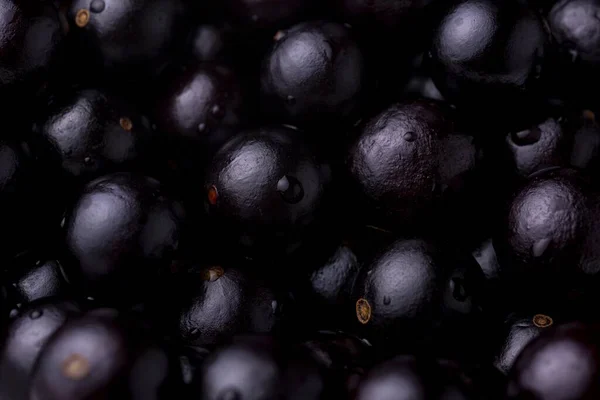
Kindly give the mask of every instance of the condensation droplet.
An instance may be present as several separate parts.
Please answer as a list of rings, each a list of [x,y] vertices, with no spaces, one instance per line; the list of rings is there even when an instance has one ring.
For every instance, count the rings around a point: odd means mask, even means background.
[[[30,314],[30,318],[33,319],[37,319],[41,317],[43,313],[42,311],[38,310],[33,310]]]
[[[224,108],[218,105],[214,105],[211,109],[211,114],[216,118],[220,119],[224,117]]]
[[[272,309],[273,313],[276,313],[277,312],[278,304],[276,300],[273,300],[271,304]]]
[[[277,190],[281,192],[284,192],[288,190],[290,185],[289,180],[285,176],[279,180],[277,184]]]
[[[279,41],[280,40],[286,35],[284,31],[280,30],[278,31],[277,31],[273,38],[275,41]]]
[[[92,158],[88,156],[87,155],[84,159],[84,163],[87,165],[93,164],[92,163]]]
[[[105,0],[93,0],[90,5],[90,10],[95,13],[100,13],[103,11],[104,11],[106,5],[104,1]]]
[[[408,142],[414,142],[416,139],[416,134],[413,132],[409,131],[404,134],[403,139]]]
[[[277,186],[277,190],[281,195],[284,201],[291,204],[295,204],[301,201],[304,197],[304,190],[301,183],[295,177],[289,176],[284,176],[278,181]]]
[[[206,130],[206,124],[204,123],[200,123],[198,126],[198,130],[201,134],[202,133]]]

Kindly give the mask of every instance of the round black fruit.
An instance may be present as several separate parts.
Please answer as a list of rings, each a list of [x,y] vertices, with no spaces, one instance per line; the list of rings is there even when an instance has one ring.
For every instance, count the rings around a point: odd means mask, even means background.
[[[276,41],[263,62],[261,78],[261,90],[267,101],[264,110],[269,113],[274,113],[282,122],[306,125],[324,120],[335,120],[353,117],[360,103],[362,91],[365,85],[364,78],[364,61],[361,51],[352,38],[349,29],[342,25],[330,22],[309,22],[294,26],[276,36]]]
[[[430,54],[433,67],[433,77],[436,84],[446,99],[488,113],[498,111],[493,109],[494,105],[501,105],[502,112],[508,108],[515,110],[534,92],[542,72],[543,62],[547,52],[548,36],[542,21],[523,1],[513,0],[508,1],[492,0],[463,0],[455,3],[449,8],[434,34],[434,38]]]
[[[206,197],[210,212],[224,231],[235,234],[243,245],[276,252],[279,243],[294,241],[293,234],[299,234],[314,221],[325,190],[324,168],[303,143],[301,133],[290,128],[274,127],[249,131],[236,135],[221,148],[214,158],[209,168],[205,179]]]
[[[134,299],[148,290],[154,281],[170,265],[174,253],[178,246],[182,216],[180,205],[165,197],[158,182],[153,179],[128,173],[117,173],[99,178],[86,185],[73,207],[67,214],[64,227],[66,244],[71,261],[66,267],[67,276],[90,296],[106,299],[116,300]]]
[[[137,321],[110,309],[97,309],[77,318],[69,320],[52,336],[39,356],[31,378],[30,400],[68,400],[99,398],[132,399],[168,399],[181,383],[181,373],[178,362],[172,359],[169,354],[139,327]]]
[[[359,327],[366,338],[377,344],[387,352],[413,350],[417,344],[426,344],[438,330],[442,332],[447,328],[449,334],[453,332],[453,323],[461,322],[464,331],[471,319],[480,314],[478,292],[483,277],[476,264],[465,264],[454,256],[421,239],[410,240],[398,240],[382,252],[365,268],[361,271],[354,288],[353,302]]]
[[[565,169],[547,171],[532,178],[518,191],[510,203],[502,223],[502,232],[494,238],[494,246],[497,250],[501,266],[501,277],[506,284],[512,286],[513,296],[543,304],[550,300],[560,303],[570,292],[580,288],[591,278],[597,274],[597,263],[591,260],[589,265],[583,262],[584,246],[590,236],[590,225],[597,225],[590,211],[590,185],[576,171]]]
[[[79,36],[84,44],[82,48],[108,68],[125,69],[138,74],[161,61],[170,54],[179,37],[181,28],[185,26],[183,17],[185,17],[183,3],[179,0],[136,0],[124,2],[117,0],[74,0],[68,9],[67,16],[73,34]]]
[[[30,377],[36,361],[40,353],[52,335],[70,318],[78,316],[81,311],[80,306],[71,301],[51,299],[45,299],[31,304],[19,310],[18,314],[11,322],[0,347],[0,397],[11,399],[22,399],[27,398]]]
[[[242,97],[241,91],[232,72],[227,68],[210,64],[203,64],[199,63],[187,67],[168,82],[165,89],[157,97],[157,103],[155,107],[155,119],[158,126],[162,131],[170,135],[172,139],[185,141],[187,146],[191,142],[199,146],[200,154],[211,156],[235,133],[237,128],[244,121]]]
[[[474,169],[476,158],[476,149],[468,136],[453,135],[453,126],[448,114],[436,103],[421,100],[400,104],[394,104],[370,120],[362,127],[360,135],[350,149],[347,161],[349,172],[359,192],[366,201],[368,208],[380,217],[385,217],[383,223],[400,222],[404,225],[411,224],[421,221],[431,214],[436,200],[445,189],[466,172]]]
[[[429,399],[433,400],[442,399],[470,400],[477,399],[477,391],[467,377],[457,368],[453,365],[426,358],[419,358],[411,356],[400,356],[376,366],[369,372],[357,389],[356,400],[386,399]]]
[[[516,359],[529,342],[537,337],[548,328],[560,322],[553,319],[551,315],[541,314],[529,314],[525,315],[511,314],[505,322],[499,350],[495,356],[494,365],[501,371],[507,374],[514,364]]]
[[[557,65],[557,75],[560,79],[559,83],[564,85],[570,100],[579,103],[598,104],[595,95],[600,83],[595,72],[600,64],[600,21],[598,17],[600,10],[600,2],[596,0],[562,0],[555,3],[547,17],[548,22],[557,47],[561,55],[561,63]]]
[[[56,259],[40,257],[33,253],[18,256],[10,265],[10,269],[8,274],[10,286],[9,291],[15,295],[18,303],[26,304],[41,299],[51,297],[67,297],[71,291],[71,286],[67,281],[62,270],[61,263]]]
[[[212,353],[205,362],[201,371],[199,391],[202,399],[209,400],[235,399],[256,400],[273,398],[295,400],[317,400],[322,398],[325,386],[324,377],[319,369],[318,364],[305,354],[292,354],[276,345],[270,337],[245,337],[237,340],[232,344]]]
[[[44,117],[36,126],[36,135],[40,146],[38,156],[47,158],[47,165],[55,164],[67,176],[88,180],[112,172],[137,168],[141,163],[142,155],[148,151],[153,138],[153,133],[146,118],[141,116],[124,101],[101,90],[91,89],[61,95],[53,100],[45,112]]]
[[[204,268],[198,267],[190,269],[180,277],[180,281],[176,288],[177,292],[178,302],[175,309],[171,310],[177,318],[177,336],[187,346],[212,346],[225,343],[235,335],[250,333],[271,333],[275,328],[280,305],[274,291],[264,282],[239,269],[214,266]]]
[[[0,7],[0,37],[4,38],[0,44],[0,52],[2,56],[0,63],[0,98],[14,102],[15,98],[8,99],[4,96],[27,93],[31,95],[43,81],[57,55],[58,50],[63,38],[63,34],[58,14],[55,8],[48,2],[31,2],[27,0],[1,0]]]
[[[579,323],[572,323],[551,328],[545,331],[527,345],[519,356],[510,372],[506,399],[512,399],[569,400],[594,399],[600,397],[600,352],[600,332],[598,326]]]

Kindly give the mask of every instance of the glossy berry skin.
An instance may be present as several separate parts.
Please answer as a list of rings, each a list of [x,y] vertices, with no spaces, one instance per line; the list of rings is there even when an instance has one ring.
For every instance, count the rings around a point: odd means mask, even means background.
[[[500,346],[495,356],[494,365],[503,373],[508,374],[518,356],[529,343],[547,329],[560,323],[558,318],[556,322],[551,315],[541,314],[534,314],[520,315],[512,313],[505,322]]]
[[[73,34],[78,36],[84,43],[84,49],[102,65],[107,68],[115,70],[130,70],[138,68],[137,73],[144,71],[162,61],[161,59],[171,52],[179,36],[179,31],[184,25],[184,8],[181,0],[136,0],[124,2],[117,0],[76,0],[71,3],[66,14]]]
[[[155,120],[160,130],[171,136],[171,140],[183,140],[187,146],[191,143],[198,145],[202,153],[211,156],[236,132],[238,127],[244,120],[241,90],[232,71],[226,68],[210,64],[195,63],[190,65],[168,82],[164,91],[157,96]]]
[[[308,124],[324,120],[334,120],[352,117],[360,102],[365,83],[364,78],[364,60],[360,49],[354,41],[348,28],[336,23],[319,21],[298,24],[283,32],[283,36],[275,42],[272,48],[263,61],[261,76],[261,91],[267,102],[264,109],[285,123]]]
[[[47,344],[39,356],[31,378],[30,398],[42,400],[107,398],[128,399],[150,399],[154,400],[170,398],[169,390],[177,390],[181,377],[179,367],[164,349],[141,329],[135,321],[110,309],[96,309],[69,321],[60,328]]]
[[[297,21],[309,8],[315,2],[312,0],[225,0],[227,11],[233,15],[240,23],[256,28],[263,29],[276,29],[285,27],[292,23]]]
[[[509,381],[506,392],[506,399],[520,399],[533,398],[543,400],[584,400],[598,398],[600,394],[600,380],[598,375],[600,370],[599,337],[598,326],[579,323],[573,323],[554,327],[545,331],[527,345],[517,359],[509,374]]]
[[[580,103],[597,104],[594,95],[595,91],[599,86],[600,82],[594,72],[600,64],[600,22],[597,16],[600,11],[600,3],[596,0],[563,0],[556,2],[548,14],[547,19],[558,50],[562,57],[557,69],[557,75],[563,77],[562,82],[570,100]]]
[[[269,399],[273,398],[291,400],[316,400],[322,398],[325,386],[324,378],[317,365],[306,353],[290,353],[276,345],[270,337],[250,337],[239,338],[232,344],[213,352],[205,361],[200,373],[199,398],[206,400],[232,399],[239,398],[251,400]]]
[[[515,132],[510,133],[506,138],[506,142],[508,161],[516,175],[522,177],[526,177],[536,172],[547,168],[559,166],[567,166],[569,163],[569,147],[568,137],[564,130],[560,120],[553,118],[549,118],[544,121],[529,128]]]
[[[60,262],[54,259],[46,258],[34,257],[34,255],[27,255],[16,261],[9,272],[10,292],[15,295],[19,303],[27,304],[42,299],[50,297],[67,297],[72,289],[64,276]]]
[[[300,310],[305,313],[305,322],[320,327],[338,327],[347,322],[352,313],[346,307],[351,298],[353,286],[361,266],[356,254],[347,244],[341,244],[323,256],[317,256],[315,249],[310,248],[306,251],[313,251],[312,258],[302,268],[300,276],[292,280],[294,297]]]
[[[38,154],[46,159],[49,165],[55,165],[69,178],[75,178],[89,180],[108,173],[123,170],[128,170],[141,165],[142,154],[149,150],[154,135],[147,119],[134,110],[124,101],[101,90],[89,89],[63,95],[53,100],[45,113],[45,118],[36,125],[36,138],[39,148]]]
[[[0,5],[0,38],[1,36],[0,52],[3,56],[0,62],[0,96],[4,100],[9,100],[3,96],[19,94],[16,90],[27,88],[26,93],[31,94],[46,76],[55,60],[63,35],[57,11],[47,2],[32,2],[25,0],[1,0]]]
[[[65,233],[65,241],[71,261],[65,268],[70,281],[77,282],[87,295],[113,301],[131,299],[139,300],[139,295],[149,290],[152,283],[170,265],[174,253],[177,248],[180,233],[182,213],[180,206],[163,195],[159,182],[153,179],[128,173],[117,173],[99,178],[86,185],[66,217],[64,229]]]
[[[325,189],[324,167],[304,144],[300,132],[285,127],[271,127],[244,132],[235,136],[222,147],[213,159],[205,177],[206,199],[210,213],[216,221],[217,226],[238,236],[244,246],[277,251],[277,243],[286,242],[294,235],[299,234],[313,222],[318,211]]]
[[[12,320],[0,346],[0,396],[12,399],[27,398],[30,374],[40,353],[52,335],[70,318],[78,316],[81,312],[80,306],[72,301],[53,299],[45,299],[31,304],[21,309],[16,317]]]
[[[447,399],[466,400],[479,399],[474,388],[457,368],[449,366],[434,360],[417,358],[412,356],[400,356],[376,366],[369,372],[358,388],[355,400],[379,399],[384,400],[399,399],[430,400]]]
[[[534,92],[540,76],[548,42],[548,35],[540,18],[521,1],[479,0],[461,0],[451,6],[435,31],[430,56],[433,69],[433,78],[438,88],[448,101],[489,113],[495,111],[489,108],[499,104],[516,110]]]
[[[265,283],[246,272],[233,268],[224,268],[215,266],[204,268],[196,267],[184,274],[175,289],[178,300],[175,309],[170,311],[177,316],[177,335],[183,344],[190,346],[213,346],[225,343],[235,335],[250,333],[271,333],[275,327],[279,308],[278,300],[273,290]]]
[[[443,342],[452,341],[452,325],[456,323],[463,331],[479,312],[479,294],[481,277],[476,265],[464,264],[452,255],[421,239],[404,240],[400,239],[382,251],[367,267],[362,270],[355,283],[351,305],[355,310],[356,325],[363,335],[383,351],[414,351],[415,345],[426,342],[428,336],[434,335],[436,330],[447,331]]]
[[[464,173],[475,168],[476,150],[469,138],[458,135],[454,135],[451,120],[441,107],[431,102],[421,100],[406,103],[394,104],[367,122],[361,129],[360,135],[350,148],[347,160],[347,166],[355,187],[373,213],[384,217],[384,223],[391,223],[389,219],[404,224],[415,223],[424,219],[434,208],[435,203],[444,189]]]
[[[590,206],[590,184],[573,170],[565,169],[547,171],[532,178],[517,192],[509,204],[502,223],[503,229],[494,239],[494,246],[497,250],[501,266],[501,278],[512,287],[514,297],[524,296],[531,301],[538,302],[551,301],[560,303],[571,290],[581,289],[597,274],[598,266],[594,261],[586,265],[584,246],[591,236],[590,223],[595,225]],[[527,303],[521,299],[521,308]]]

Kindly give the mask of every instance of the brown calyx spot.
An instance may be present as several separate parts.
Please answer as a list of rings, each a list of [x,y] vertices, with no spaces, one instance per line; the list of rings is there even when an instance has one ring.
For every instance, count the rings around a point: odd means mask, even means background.
[[[367,324],[371,318],[371,307],[369,303],[366,299],[362,298],[361,298],[357,300],[356,305],[356,313],[358,321],[363,324]]]
[[[125,117],[121,118],[120,118],[119,122],[122,128],[126,131],[131,131],[133,127],[133,123],[132,122],[129,118]]]
[[[273,38],[275,41],[279,41],[280,40],[285,36],[285,32],[280,30],[278,31],[277,31]]]
[[[213,282],[217,280],[224,274],[224,269],[219,266],[215,266],[210,268],[203,271],[203,279],[206,281]]]
[[[583,118],[588,121],[593,122],[595,122],[595,113],[590,110],[584,110],[583,113]]]
[[[67,378],[74,380],[80,380],[86,378],[90,373],[91,368],[89,362],[85,357],[80,354],[71,354],[62,364],[62,374]]]
[[[86,26],[88,23],[90,19],[90,14],[89,10],[85,9],[80,9],[77,13],[75,17],[75,22],[77,26],[82,28]]]
[[[537,327],[541,328],[545,328],[550,327],[553,323],[553,319],[550,317],[542,314],[538,314],[533,317],[533,324]]]
[[[208,202],[212,205],[216,205],[216,204],[218,200],[218,192],[217,188],[213,185],[209,187],[207,196],[208,198]]]

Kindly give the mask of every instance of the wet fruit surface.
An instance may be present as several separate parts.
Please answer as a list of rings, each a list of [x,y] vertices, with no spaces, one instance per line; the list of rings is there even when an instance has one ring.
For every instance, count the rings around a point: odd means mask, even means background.
[[[66,271],[71,280],[78,280],[88,288],[90,294],[116,299],[129,297],[136,292],[140,293],[149,289],[148,285],[158,278],[162,270],[168,268],[169,260],[178,245],[181,211],[176,204],[161,194],[159,183],[153,179],[130,174],[118,173],[94,180],[86,186],[72,211],[68,216],[64,226],[68,250],[72,259],[72,264]],[[129,285],[135,283],[135,288]]]
[[[0,347],[0,400],[599,400],[600,274],[600,80],[600,0],[0,0]]]

